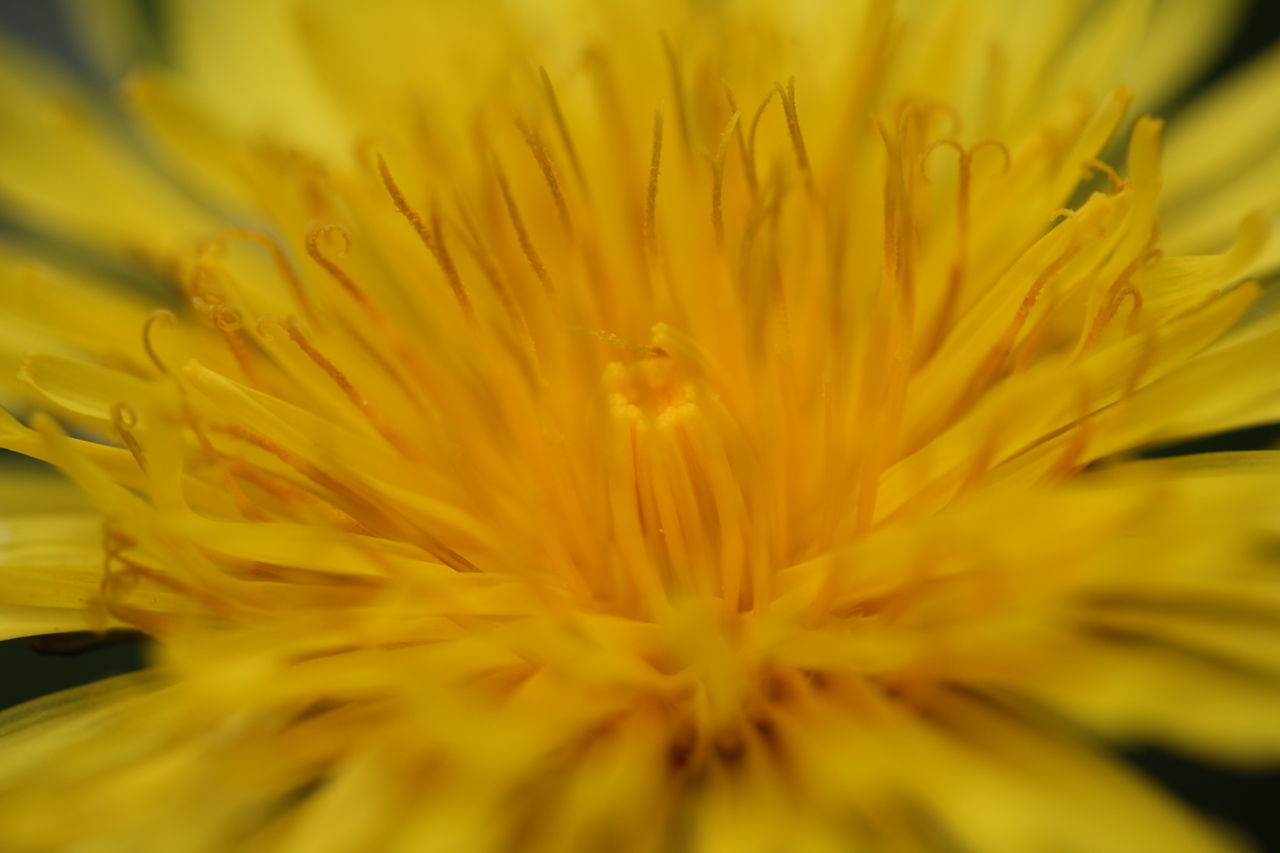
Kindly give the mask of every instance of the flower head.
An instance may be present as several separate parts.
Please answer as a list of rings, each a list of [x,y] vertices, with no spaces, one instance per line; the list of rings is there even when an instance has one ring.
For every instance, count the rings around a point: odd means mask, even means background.
[[[164,5],[172,64],[131,70],[123,89],[134,133],[128,137],[40,61],[8,47],[0,70],[5,199],[37,228],[145,268],[172,288],[154,298],[6,249],[4,361],[15,412],[0,424],[0,446],[52,462],[87,501],[84,510],[15,514],[0,572],[0,627],[8,636],[129,627],[156,640],[151,670],[13,711],[0,747],[0,840],[11,850],[766,850],[1201,851],[1232,845],[1098,752],[1100,740],[1162,742],[1237,763],[1280,758],[1276,460],[1270,453],[1124,463],[1134,448],[1276,419],[1280,319],[1246,278],[1271,268],[1263,216],[1247,214],[1275,188],[1248,171],[1250,131],[1215,161],[1201,146],[1217,120],[1275,95],[1274,72],[1244,80],[1175,127],[1162,157],[1162,122],[1136,113],[1180,83],[1228,15],[1214,4],[1043,2],[430,4],[170,1]],[[104,57],[127,56],[127,5],[83,8]]]

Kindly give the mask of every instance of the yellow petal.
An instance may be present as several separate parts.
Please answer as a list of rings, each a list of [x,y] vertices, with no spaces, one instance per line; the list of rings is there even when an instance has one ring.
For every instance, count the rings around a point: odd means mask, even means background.
[[[149,383],[128,374],[86,362],[46,354],[32,353],[25,357],[18,377],[45,398],[70,413],[107,424],[113,419],[113,410],[119,405],[140,406],[154,394]]]
[[[141,157],[116,137],[72,83],[44,62],[15,45],[0,40],[0,121],[6,129],[0,136],[0,157],[7,166],[0,174],[0,198],[27,218],[54,232],[112,252],[158,260],[184,246],[209,225],[203,214],[147,166]]]
[[[1254,167],[1260,156],[1269,152],[1280,129],[1280,116],[1272,107],[1280,98],[1280,48],[1274,48],[1200,97],[1171,123],[1166,146],[1165,170],[1169,191],[1164,203],[1171,209]]]
[[[33,515],[0,518],[0,637],[5,639],[29,635],[103,629],[110,623],[100,607],[95,604],[104,568],[102,548],[103,535],[101,518],[90,515]]]
[[[1247,6],[1243,0],[1225,0],[1221,2],[1205,3],[1198,0],[1163,0],[1156,3],[1144,37],[1131,59],[1128,82],[1139,95],[1138,110],[1144,110],[1161,107],[1199,77],[1224,48],[1240,23]]]
[[[296,5],[286,0],[231,0],[215,9],[199,0],[176,0],[166,7],[175,58],[192,91],[223,123],[251,136],[272,136],[302,141],[322,152],[344,158],[355,154],[343,142],[345,136],[338,116],[304,56],[296,28],[291,24]],[[261,85],[263,56],[271,56],[271,85]]]

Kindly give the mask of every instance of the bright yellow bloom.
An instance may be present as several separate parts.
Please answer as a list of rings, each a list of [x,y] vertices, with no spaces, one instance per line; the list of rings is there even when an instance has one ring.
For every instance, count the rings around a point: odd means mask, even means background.
[[[86,502],[29,475],[5,488],[0,574],[2,636],[133,627],[156,639],[152,669],[34,703],[0,718],[0,849],[7,851],[725,851],[1216,851],[1236,845],[1107,758],[1098,743],[1157,742],[1241,765],[1280,760],[1280,455],[1261,453],[1124,463],[1133,448],[1280,419],[1280,316],[1255,282],[1280,261],[1258,209],[1280,197],[1278,53],[1187,112],[1168,131],[1144,114],[1192,78],[1230,24],[1236,4],[1195,0],[867,0],[863,2],[170,0],[160,6],[169,65],[140,69],[130,3],[78,6],[102,63],[126,77],[127,132],[50,67],[10,45],[0,61],[0,197],[32,228],[149,270],[174,288],[154,297],[14,247],[2,250],[0,359],[7,404],[0,446],[52,462]]]

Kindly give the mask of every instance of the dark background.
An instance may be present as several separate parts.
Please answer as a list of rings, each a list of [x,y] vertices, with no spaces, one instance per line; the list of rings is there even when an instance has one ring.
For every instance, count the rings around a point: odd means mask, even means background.
[[[1158,777],[1169,790],[1194,807],[1240,828],[1264,851],[1280,853],[1280,773],[1234,773],[1207,766],[1159,750],[1145,749],[1131,752],[1131,760]],[[62,689],[142,667],[146,656],[145,646],[137,642],[118,643],[72,655],[36,653],[24,640],[0,641],[0,709]],[[27,44],[49,50],[87,73],[71,46],[58,3],[48,0],[0,0],[0,26]],[[1248,17],[1220,60],[1196,89],[1203,88],[1280,39],[1280,0],[1254,0]],[[1149,455],[1175,455],[1184,453],[1280,447],[1280,427],[1252,429],[1156,451]],[[0,458],[0,466],[16,463]],[[1156,851],[1133,851],[1137,853],[1160,853]]]

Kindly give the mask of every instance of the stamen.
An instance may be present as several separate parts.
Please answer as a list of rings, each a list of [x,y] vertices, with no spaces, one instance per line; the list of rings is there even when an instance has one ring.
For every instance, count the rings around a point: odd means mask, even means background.
[[[249,240],[267,249],[278,271],[287,284],[292,295],[308,320],[315,322],[315,315],[308,296],[296,271],[279,242],[264,232],[246,228],[230,228],[223,234],[223,238],[240,238]]]
[[[395,448],[406,456],[413,456],[412,448],[406,443],[401,435],[387,425],[372,408],[369,400],[344,373],[305,337],[295,321],[291,318],[282,325],[293,343],[331,380],[372,427]],[[392,365],[381,362],[389,377],[396,378],[396,373]]]
[[[993,139],[983,139],[966,149],[955,138],[944,138],[932,143],[921,158],[921,175],[927,181],[931,181],[926,167],[929,157],[938,149],[944,147],[950,148],[958,154],[962,174],[966,177],[971,176],[972,165],[978,153],[987,149],[995,150],[1002,155],[1002,165],[1001,174],[1007,173],[1011,165],[1011,155],[1008,148],[1003,142]],[[1055,216],[1074,212],[1063,208]]]
[[[991,138],[985,138],[970,146],[967,153],[971,161],[976,159],[977,154],[986,149],[996,150],[1001,156],[1002,164],[1000,175],[1007,174],[1012,166],[1012,156],[1010,150],[1004,142]]]
[[[378,169],[383,183],[399,213],[408,221],[419,238],[439,266],[461,310],[469,320],[474,320],[474,310],[456,267],[446,249],[441,238],[437,218],[435,230],[429,230],[417,211],[409,205],[402,192],[392,176],[382,155],[378,154],[376,160]]]
[[[957,151],[959,166],[956,206],[956,246],[946,289],[931,332],[927,335],[920,356],[923,361],[932,356],[942,344],[952,324],[952,317],[965,284],[971,231],[971,208],[972,168],[975,157],[982,150],[989,147],[1003,154],[1003,171],[1007,173],[1011,162],[1008,148],[998,140],[984,139],[965,150],[955,139],[944,139],[932,143],[921,159],[921,175],[926,181],[930,181],[926,167],[931,154],[943,146]]]
[[[956,139],[946,138],[933,142],[925,151],[920,161],[920,168],[921,176],[928,182],[933,182],[928,173],[927,164],[932,154],[942,148],[949,148],[957,153],[963,172],[967,165],[968,153]]]
[[[996,459],[1000,430],[1004,419],[992,417],[982,433],[977,447],[955,491],[955,495],[961,495],[971,490],[980,483],[984,475],[988,473]]]
[[[289,482],[280,473],[267,471],[236,457],[224,458],[230,482],[238,483],[238,478],[250,483],[284,506],[291,508],[289,515],[294,515],[299,507],[320,514],[325,523],[330,523],[341,529],[362,535],[374,535],[371,530],[334,502],[321,495]],[[255,506],[247,507],[247,517],[266,520],[272,517]]]
[[[458,207],[463,229],[458,233],[464,247],[476,262],[485,278],[489,281],[492,289],[509,316],[514,319],[519,317],[523,321],[513,300],[510,291],[503,278],[499,264],[484,248],[482,239],[474,223],[467,214],[464,207],[459,202]]]
[[[679,59],[665,31],[660,38],[664,55],[667,62],[681,135],[684,149],[688,152],[693,143],[691,125],[681,65]]]
[[[1064,266],[1073,258],[1080,249],[1080,245],[1072,245],[1066,252],[1050,264],[1037,278],[1020,303],[1013,319],[1005,334],[1005,339],[1011,343],[1021,330],[1044,289],[1049,282],[1055,279]]]
[[[470,301],[444,237],[442,220],[437,202],[433,199],[431,214],[431,232],[434,239],[434,243],[439,254],[439,261],[452,287],[456,288],[455,292],[466,313],[473,315]]]
[[[1066,208],[1059,208],[1052,216],[1049,221],[1051,228],[1060,220],[1064,223],[1070,224],[1073,229],[1072,241],[1078,239],[1081,227],[1079,213],[1077,210]]]
[[[136,540],[118,529],[115,522],[108,519],[102,523],[102,546],[104,561],[104,570],[109,570],[111,564],[127,549],[137,544]]]
[[[1121,272],[1114,283],[1109,287],[1101,305],[1095,315],[1076,351],[1075,358],[1079,358],[1096,344],[1102,333],[1111,322],[1126,297],[1131,294],[1134,298],[1134,311],[1141,311],[1141,297],[1130,283],[1131,278],[1143,266],[1147,256],[1145,252],[1132,260]],[[1134,314],[1130,315],[1130,322],[1134,322]]]
[[[547,271],[534,246],[522,219],[505,173],[495,156],[492,165],[507,212],[517,236],[522,251],[547,294],[554,295],[555,287]]]
[[[1059,479],[1076,475],[1088,462],[1082,461],[1093,436],[1091,395],[1087,387],[1082,384],[1076,388],[1076,401],[1077,415],[1074,423],[1070,428],[1068,440],[1061,454],[1046,470],[1040,479],[1040,483],[1051,483]]]
[[[903,313],[913,322],[915,314],[914,245],[910,201],[912,194],[907,185],[907,173],[902,141],[907,123],[904,117],[900,122],[898,137],[894,138],[883,121],[876,119],[876,126],[884,146],[889,167],[885,169],[884,186],[884,216],[883,269],[894,285],[893,295],[901,305]]]
[[[1122,303],[1125,298],[1130,298],[1132,302],[1129,316],[1126,325],[1126,331],[1132,334],[1139,330],[1144,301],[1141,293],[1130,284],[1118,295],[1118,302]]]
[[[575,331],[583,331],[619,349],[640,357],[652,356],[657,357],[667,357],[668,353],[658,347],[652,346],[645,346],[633,343],[622,338],[616,334],[602,329],[587,327],[576,327]]]
[[[149,314],[143,326],[142,339],[144,350],[153,364],[162,375],[173,376],[172,372],[160,358],[155,348],[152,337],[156,322],[163,321],[170,325],[176,325],[177,319],[175,314],[167,309],[156,309]]]
[[[781,99],[786,119],[788,129],[798,166],[805,179],[806,186],[811,192],[814,188],[813,177],[807,151],[798,118],[795,88],[795,78],[791,76],[785,91],[780,84],[775,84],[775,88]]]
[[[1127,188],[1128,185],[1110,165],[1098,159],[1090,159],[1084,164],[1087,169],[1101,172],[1106,175],[1112,186],[1113,192],[1120,192]]]
[[[225,296],[217,289],[215,280],[215,266],[218,261],[213,255],[213,248],[222,244],[211,240],[200,248],[200,256],[183,281],[183,286],[190,296],[191,305],[198,311],[207,315],[226,302]]]
[[[933,98],[922,96],[910,96],[903,100],[899,117],[899,125],[900,135],[911,121],[920,120],[919,129],[923,132],[928,129],[920,118],[939,114],[944,115],[949,121],[949,127],[940,134],[947,138],[957,138],[961,133],[963,122],[960,111],[951,103]]]
[[[703,455],[707,461],[719,532],[720,569],[719,573],[721,593],[727,611],[733,613],[740,612],[745,606],[744,596],[745,576],[755,576],[754,564],[764,562],[763,552],[749,553],[749,534],[745,533],[749,515],[742,494],[741,487],[722,443],[714,439],[700,441],[704,447],[714,447],[714,455]]]
[[[737,121],[735,128],[735,135],[737,139],[745,177],[750,194],[754,198],[758,190],[757,178],[750,157],[746,136],[742,126],[742,121]],[[728,84],[723,82],[724,91],[731,110],[735,116],[740,116],[741,112]],[[772,98],[772,91],[765,101],[765,105]],[[753,132],[759,114],[752,124]]]
[[[348,377],[306,339],[294,321],[290,320],[282,324],[291,341],[332,380],[358,410],[366,410],[369,405],[367,398],[357,390]]]
[[[1159,343],[1159,328],[1154,326],[1142,333],[1142,345],[1132,371],[1127,378],[1122,394],[1125,399],[1132,396],[1140,386],[1144,375],[1154,362]],[[1138,310],[1141,298],[1140,294],[1133,290],[1135,301],[1134,313]]]
[[[1185,309],[1165,319],[1165,326],[1184,319],[1197,313],[1213,304],[1235,288],[1216,288],[1196,304]],[[1240,283],[1235,287],[1257,287],[1257,279],[1250,279]]]
[[[284,321],[277,317],[269,315],[261,315],[255,322],[255,333],[260,337],[268,341],[278,340],[267,328],[269,326],[274,326],[282,330],[285,329]]]
[[[611,138],[611,146],[616,153],[615,163],[631,165],[638,157],[634,145],[635,140],[628,114],[628,100],[619,84],[611,53],[601,42],[595,42],[587,48],[582,59],[589,73],[598,103],[602,126]]]
[[[634,419],[629,416],[626,409],[615,410],[612,462],[608,498],[611,537],[620,544],[618,556],[621,571],[617,573],[617,585],[629,587],[634,594],[633,607],[651,615],[665,612],[669,605],[665,584],[648,546],[638,458],[636,452],[637,428]]]
[[[241,516],[247,519],[263,521],[270,517],[255,505],[245,494],[236,478],[226,457],[213,444],[204,430],[199,419],[184,400],[183,409],[183,419],[195,435],[204,455],[217,469],[221,482],[226,489]]]
[[[548,74],[544,67],[539,66],[539,72],[545,94],[550,107],[553,119],[572,168],[579,183],[585,190],[586,184],[582,168],[555,91]]]
[[[713,178],[712,193],[712,222],[717,245],[724,245],[724,228],[722,199],[723,189],[724,169],[730,138],[737,135],[741,142],[741,137],[739,124],[740,114],[735,111],[721,136],[720,142],[712,163],[712,174]]]
[[[751,121],[746,143],[746,152],[744,158],[748,184],[755,190],[758,186],[758,178],[755,159],[757,131],[766,109],[773,99],[776,91],[770,90],[757,108]]]
[[[1076,244],[1071,246],[1040,273],[1022,299],[1008,327],[972,375],[966,389],[957,400],[951,417],[955,418],[976,400],[988,383],[998,374],[1016,343],[1019,335],[1045,287],[1058,276],[1061,271],[1080,249],[1080,245]]]
[[[527,359],[521,359],[519,363],[532,379],[538,372],[538,347],[531,331],[523,308],[514,298],[504,279],[500,266],[491,253],[486,250],[479,232],[462,203],[458,200],[457,208],[462,221],[462,228],[458,234],[465,248],[476,262],[501,304],[526,350]]]
[[[751,269],[751,256],[757,235],[767,223],[772,222],[776,223],[789,188],[783,186],[769,189],[765,197],[766,203],[758,205],[744,228],[739,252],[741,266],[745,269]]]
[[[252,385],[258,386],[255,363],[248,353],[245,342],[238,333],[243,326],[243,318],[240,311],[228,305],[222,304],[211,309],[210,319],[221,334],[242,373]]]
[[[351,244],[350,234],[344,227],[335,223],[316,224],[310,229],[305,238],[306,249],[311,258],[355,300],[366,310],[373,310],[373,306],[366,294],[344,270],[327,255],[325,250],[321,245],[321,240],[329,241],[336,237],[338,241],[334,255],[341,258],[349,251]]]
[[[536,162],[551,193],[566,232],[572,232],[572,225],[569,211],[556,174],[545,146],[535,132],[524,121],[517,121],[517,126],[521,133]]]
[[[663,113],[660,109],[655,114],[653,129],[651,157],[644,218],[644,239],[646,247],[652,252],[656,251],[656,204],[658,188],[658,183],[663,141]]]
[[[1042,311],[1039,317],[1017,346],[1011,367],[1011,372],[1016,374],[1025,370],[1042,351],[1050,336],[1054,317],[1061,306],[1056,299]]]
[[[103,524],[103,554],[102,575],[99,585],[98,600],[109,614],[140,629],[151,636],[158,636],[169,624],[169,620],[161,614],[124,603],[123,599],[135,590],[141,580],[145,579],[184,598],[198,602],[223,615],[231,615],[231,609],[219,598],[182,582],[167,574],[155,570],[123,555],[126,550],[137,545],[137,541],[118,531],[109,520]]]
[[[270,439],[238,424],[228,423],[211,425],[209,430],[221,433],[267,453],[332,495],[336,506],[359,521],[361,510],[366,515],[365,526],[372,531],[394,529],[398,526],[386,514],[360,495],[345,482],[328,474],[316,464]]]
[[[140,444],[134,434],[134,430],[138,423],[138,418],[135,410],[127,403],[120,402],[113,405],[110,411],[112,425],[133,457],[140,470],[147,473],[147,462]]]
[[[220,305],[212,311],[212,320],[216,328],[223,332],[235,332],[243,327],[243,318],[241,312],[235,308],[227,305]]]
[[[931,154],[942,147],[950,147],[959,154],[959,169],[956,200],[956,242],[952,264],[942,302],[936,314],[932,330],[926,337],[920,355],[921,361],[927,361],[942,345],[952,325],[952,317],[964,287],[970,239],[971,175],[972,154],[961,147],[959,143],[949,138],[933,143],[926,151],[921,160],[921,174],[926,181],[930,181],[926,167]]]

